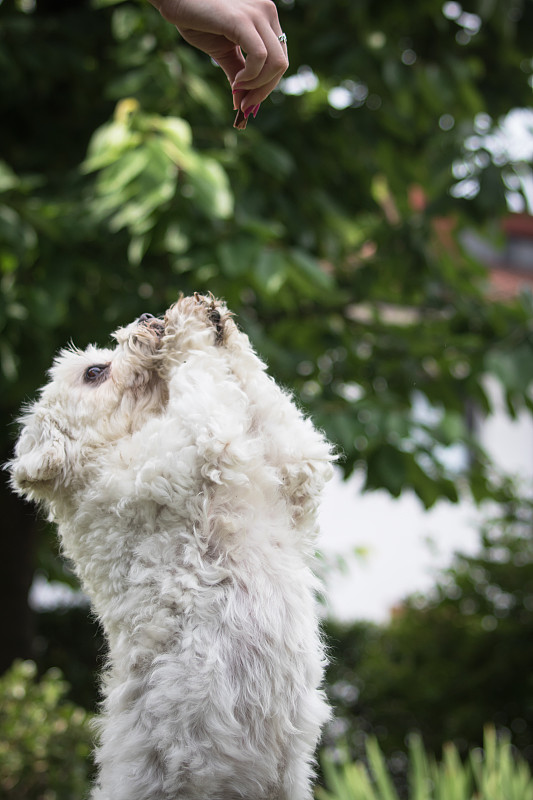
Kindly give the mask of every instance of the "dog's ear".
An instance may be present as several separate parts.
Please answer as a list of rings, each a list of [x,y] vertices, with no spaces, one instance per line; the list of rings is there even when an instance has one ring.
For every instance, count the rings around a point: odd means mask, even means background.
[[[15,458],[7,465],[11,473],[11,482],[13,487],[18,493],[31,496],[39,496],[48,492],[41,492],[39,487],[57,479],[66,465],[65,437],[53,420],[49,415],[34,413],[23,419],[24,425],[15,448]]]

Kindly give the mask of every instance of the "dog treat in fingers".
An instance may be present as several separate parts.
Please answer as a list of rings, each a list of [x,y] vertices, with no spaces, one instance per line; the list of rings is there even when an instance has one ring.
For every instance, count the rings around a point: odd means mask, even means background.
[[[244,113],[240,108],[236,115],[234,122],[233,127],[239,130],[243,130],[246,129],[247,123],[247,117],[245,117]]]

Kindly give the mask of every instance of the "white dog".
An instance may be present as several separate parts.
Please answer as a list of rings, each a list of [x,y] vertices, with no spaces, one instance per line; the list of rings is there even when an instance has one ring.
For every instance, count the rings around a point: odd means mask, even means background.
[[[320,688],[325,660],[317,623],[312,570],[319,494],[331,472],[329,445],[271,378],[225,307],[216,300],[197,295],[179,300],[161,321],[147,315],[115,333],[116,349],[65,350],[58,356],[38,400],[22,415],[23,426],[10,467],[16,491],[44,504],[58,527],[65,555],[71,560],[105,630],[110,647],[97,759],[99,774],[93,800],[303,800],[310,799],[313,755],[328,708]]]

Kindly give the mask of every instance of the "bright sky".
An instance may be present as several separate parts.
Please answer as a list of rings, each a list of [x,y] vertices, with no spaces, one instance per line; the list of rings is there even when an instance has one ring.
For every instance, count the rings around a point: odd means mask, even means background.
[[[360,494],[361,480],[356,478],[344,484],[338,476],[327,488],[320,515],[322,534],[319,544],[329,564],[334,564],[339,555],[348,558],[349,572],[346,576],[333,567],[328,570],[327,589],[329,614],[345,622],[360,619],[384,621],[392,608],[408,594],[417,591],[427,592],[434,584],[438,570],[449,565],[455,551],[474,553],[478,550],[480,520],[491,510],[479,510],[468,500],[455,504],[441,502],[428,512],[411,492],[395,500],[384,491]],[[480,434],[482,443],[502,470],[517,475],[530,487],[533,476],[533,421],[529,415],[522,415],[514,423],[501,410],[483,424]],[[365,548],[365,557],[353,556],[355,548]],[[494,400],[499,405],[494,390],[489,388]]]
[[[321,539],[319,545],[329,564],[326,581],[329,613],[335,618],[345,621],[367,619],[380,622],[386,620],[391,609],[407,595],[415,591],[429,591],[434,583],[438,569],[450,563],[454,552],[460,549],[475,552],[478,539],[476,521],[479,514],[470,502],[457,505],[442,501],[427,513],[414,494],[408,493],[395,500],[385,491],[360,494],[360,480],[355,479],[345,484],[337,476],[327,488],[321,511]],[[334,567],[338,556],[346,558],[349,573],[345,575]],[[356,547],[364,551],[361,555],[353,554]]]

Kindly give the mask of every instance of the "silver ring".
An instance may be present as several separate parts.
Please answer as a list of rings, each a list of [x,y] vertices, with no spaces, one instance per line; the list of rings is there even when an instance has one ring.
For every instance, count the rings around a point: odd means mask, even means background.
[[[287,37],[285,33],[283,31],[278,37],[277,37],[281,44],[285,43],[287,43]]]

